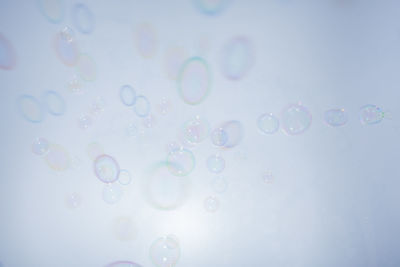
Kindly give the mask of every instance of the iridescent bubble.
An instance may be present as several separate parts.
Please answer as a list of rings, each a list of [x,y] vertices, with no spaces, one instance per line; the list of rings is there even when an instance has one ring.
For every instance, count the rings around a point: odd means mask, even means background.
[[[49,148],[49,150],[45,156],[46,163],[47,163],[49,167],[57,171],[62,171],[66,170],[70,167],[71,161],[70,157],[68,153],[62,146],[55,144],[51,144]]]
[[[89,128],[93,123],[93,119],[90,115],[86,114],[83,114],[77,119],[77,123],[79,128],[84,130],[85,129]]]
[[[136,102],[133,108],[136,114],[140,117],[145,117],[149,114],[150,110],[150,103],[146,97],[141,95],[140,95],[136,97]]]
[[[104,153],[104,150],[102,146],[99,144],[95,142],[91,143],[87,146],[87,153],[90,159],[94,160],[101,155],[105,154]]]
[[[56,36],[54,40],[54,48],[58,57],[62,62],[63,63],[68,66],[73,66],[77,64],[79,59],[79,50],[74,40],[67,40],[60,31]]]
[[[208,137],[209,133],[209,125],[208,121],[203,118],[199,116],[194,117],[196,118],[191,119],[184,124],[183,131],[183,137],[188,141],[193,144],[197,144],[203,141]]]
[[[184,149],[179,149],[169,152],[167,158],[168,168],[171,173],[172,174],[176,176],[185,176],[192,172],[195,166],[195,158],[193,154],[190,150],[186,149],[182,148]]]
[[[73,41],[75,37],[73,36],[75,36],[74,32],[70,27],[66,26],[59,32],[61,33],[61,37],[66,41],[68,42],[72,42]]]
[[[211,140],[214,145],[219,146],[223,146],[228,140],[228,135],[223,128],[215,128],[211,133]]]
[[[140,24],[135,33],[135,41],[136,47],[140,55],[145,58],[149,58],[153,57],[156,52],[158,46],[158,42],[156,33],[154,29],[151,25],[147,24]]]
[[[257,121],[258,128],[260,129],[262,133],[268,134],[272,134],[278,131],[279,127],[279,121],[277,117],[276,117],[271,113],[265,113],[260,116]]]
[[[81,33],[85,34],[89,34],[94,30],[95,24],[94,16],[93,15],[89,8],[85,5],[81,3],[78,3],[73,6],[72,11],[72,19],[75,26]]]
[[[232,121],[227,121],[220,124],[213,132],[212,140],[214,145],[216,145],[222,148],[231,148],[237,146],[241,141],[243,137],[244,133],[243,127],[241,122],[234,120],[230,120]]]
[[[45,114],[44,110],[41,104],[37,99],[30,95],[23,95],[18,98],[16,102],[17,106],[17,108],[21,116],[26,120],[33,123],[38,123],[44,120]]]
[[[142,266],[136,263],[128,261],[115,261],[117,262],[110,263],[104,267],[142,267]]]
[[[206,211],[211,212],[215,212],[219,209],[220,203],[218,198],[214,196],[208,196],[204,201],[204,206],[206,210]]]
[[[182,66],[178,78],[178,91],[184,102],[191,105],[196,105],[201,103],[206,98],[210,91],[211,87],[211,73],[205,60],[199,57],[192,57],[185,61]]]
[[[50,145],[47,139],[43,138],[36,138],[32,144],[32,152],[37,155],[42,156],[48,152],[49,150]]]
[[[274,181],[274,177],[271,171],[265,171],[262,175],[262,179],[264,183],[268,184],[272,184]]]
[[[67,195],[65,199],[66,206],[71,209],[73,209],[77,208],[81,205],[82,201],[81,195],[75,192],[74,193]]]
[[[285,133],[289,135],[297,135],[301,134],[307,130],[310,126],[312,121],[312,116],[307,108],[300,104],[292,104],[283,109],[281,116],[282,127]]]
[[[129,185],[131,183],[132,179],[130,172],[127,170],[120,170],[120,172],[118,180],[120,184],[125,185]]]
[[[193,0],[193,2],[198,10],[204,14],[209,15],[216,15],[220,13],[228,7],[231,2],[231,0]]]
[[[348,120],[348,118],[347,114],[344,109],[329,109],[331,110],[327,110],[324,114],[324,119],[327,124],[333,127],[335,127],[342,126],[346,124]]]
[[[63,0],[37,0],[38,5],[39,9],[42,14],[49,22],[54,23],[58,23],[62,21],[64,17],[65,11],[65,1]]]
[[[169,236],[161,237],[154,241],[150,248],[150,257],[153,263],[158,267],[172,267],[176,266],[180,256],[180,245],[176,238],[172,236],[168,235]]]
[[[81,78],[86,81],[94,81],[96,78],[97,71],[96,70],[96,65],[94,61],[89,55],[85,54],[80,54],[79,57],[76,68]]]
[[[174,80],[178,79],[179,71],[182,65],[186,58],[186,54],[183,48],[179,47],[172,47],[167,50],[165,56],[165,67],[167,74],[170,79]]]
[[[221,156],[217,155],[211,155],[207,160],[207,166],[208,170],[214,173],[219,173],[223,171],[225,167],[225,161]]]
[[[120,88],[120,98],[123,104],[127,106],[132,106],[135,104],[136,98],[136,93],[134,89],[129,85],[125,85]]]
[[[360,109],[360,120],[362,124],[366,125],[366,124],[370,125],[380,123],[383,119],[385,116],[385,112],[379,107],[375,105],[367,104],[369,105],[362,106]]]
[[[213,190],[217,193],[222,193],[226,191],[228,187],[228,182],[224,177],[218,176],[212,182],[212,186]]]
[[[123,194],[123,191],[121,185],[114,183],[104,184],[102,195],[104,201],[109,204],[114,204],[118,202],[121,198]]]
[[[0,32],[0,69],[9,70],[13,69],[15,67],[16,61],[16,57],[13,46],[11,44]]]
[[[251,42],[247,38],[242,36],[238,36],[228,41],[225,45],[222,50],[221,63],[221,68],[224,75],[229,79],[238,80],[244,77],[254,64],[254,55],[253,46]]]
[[[130,241],[134,239],[136,235],[136,232],[135,227],[133,221],[130,217],[119,217],[114,220],[113,225],[113,230],[115,238],[121,241]]]
[[[64,99],[58,92],[54,91],[45,91],[47,92],[43,93],[42,98],[44,104],[50,114],[56,116],[60,116],[64,114],[66,107],[66,105]]]
[[[118,164],[116,160],[112,157],[108,155],[104,154],[99,156],[94,160],[94,170],[95,174],[100,180],[101,181],[105,183],[111,183],[117,180],[119,175],[120,169]]]

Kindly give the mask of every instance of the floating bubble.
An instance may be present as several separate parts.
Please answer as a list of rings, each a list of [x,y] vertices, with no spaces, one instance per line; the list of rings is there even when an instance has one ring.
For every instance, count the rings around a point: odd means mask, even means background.
[[[222,193],[226,191],[228,187],[228,183],[226,179],[222,177],[218,176],[212,182],[212,186],[213,190],[217,193]]]
[[[47,139],[43,138],[36,138],[32,144],[32,152],[37,155],[42,156],[48,152],[49,150],[50,145]]]
[[[260,116],[257,121],[258,128],[260,129],[262,133],[268,134],[272,134],[278,131],[279,127],[279,121],[277,117],[276,117],[271,113],[265,113]]]
[[[244,133],[243,127],[241,122],[234,120],[230,120],[232,121],[227,121],[220,124],[213,132],[212,136],[212,140],[213,144],[218,146],[222,148],[231,148],[237,146],[241,141],[243,137]]]
[[[208,65],[205,60],[199,57],[192,57],[185,61],[182,66],[178,78],[178,90],[180,95],[185,103],[192,105],[196,105],[201,103],[206,98],[210,91],[211,87],[211,74]]]
[[[212,15],[216,15],[220,13],[226,9],[229,5],[231,1],[232,0],[193,0],[193,2],[198,10],[204,14],[212,16]]]
[[[166,146],[166,152],[169,153],[172,151],[177,150],[183,149],[181,145],[177,142],[176,141],[173,141],[169,142]]]
[[[146,97],[141,95],[140,95],[136,97],[136,102],[133,108],[136,114],[140,117],[145,117],[149,114],[150,110],[150,103]]]
[[[80,195],[80,194],[74,192],[66,197],[65,200],[66,206],[71,209],[74,209],[79,207],[80,205],[81,207],[82,199]]]
[[[207,160],[207,166],[208,170],[214,173],[219,173],[223,171],[225,167],[225,161],[221,156],[217,155],[211,155]]]
[[[262,174],[262,179],[264,183],[268,184],[272,184],[274,181],[274,177],[271,171],[267,171]]]
[[[118,180],[120,184],[125,185],[129,185],[131,183],[132,179],[130,172],[126,170],[120,170],[120,172]]]
[[[70,27],[66,26],[59,32],[61,33],[61,37],[66,41],[68,42],[72,42],[74,39],[74,35],[75,35],[73,30]]]
[[[104,201],[109,204],[114,204],[118,202],[121,198],[123,194],[123,191],[121,185],[114,183],[104,184],[102,195]]]
[[[96,78],[96,65],[94,61],[89,55],[85,54],[81,54],[79,57],[76,67],[79,74],[82,79],[86,81],[94,81]]]
[[[93,123],[93,120],[91,116],[87,114],[83,114],[85,115],[82,115],[78,118],[77,123],[79,128],[84,130],[85,129],[89,128]]]
[[[134,89],[129,85],[125,85],[120,88],[120,98],[123,104],[127,106],[132,106],[135,104],[136,98],[136,93]]]
[[[219,209],[220,203],[218,198],[214,196],[208,196],[204,201],[204,206],[206,210],[206,211],[211,212],[215,212]]]
[[[375,105],[367,104],[369,105],[362,106],[360,109],[360,119],[361,123],[365,125],[366,124],[370,125],[380,123],[383,119],[385,116],[385,112],[379,107]]]
[[[327,110],[324,114],[324,119],[327,124],[333,127],[335,127],[342,126],[346,124],[348,120],[348,118],[347,114],[344,109],[329,109],[331,110]]]
[[[111,183],[117,180],[119,175],[120,169],[118,164],[116,160],[112,157],[108,155],[104,154],[99,156],[94,160],[94,170],[95,174],[100,180],[101,181],[105,183]]]
[[[211,140],[214,145],[219,146],[223,146],[228,140],[228,135],[223,128],[215,128],[211,133]]]
[[[151,114],[148,115],[148,116],[142,119],[142,123],[144,127],[149,128],[153,128],[157,121],[155,117]]]
[[[54,91],[46,91],[42,96],[43,101],[45,106],[50,114],[56,116],[60,116],[64,114],[66,107],[66,105],[64,99],[58,92]]]
[[[101,155],[105,154],[104,153],[104,150],[102,146],[99,144],[95,142],[91,143],[87,146],[87,153],[90,159],[94,160]]]
[[[74,75],[70,81],[68,83],[68,89],[74,94],[79,94],[83,93],[82,84],[80,80],[77,76],[78,75]]]
[[[95,24],[94,16],[93,15],[89,8],[85,5],[81,3],[78,3],[73,6],[72,11],[72,18],[74,25],[81,33],[85,34],[89,34],[94,30]]]
[[[209,133],[209,125],[208,121],[203,118],[199,116],[194,117],[196,118],[191,119],[184,124],[183,129],[183,137],[188,141],[193,144],[197,144],[203,141],[208,137]]]
[[[138,129],[134,123],[131,123],[125,128],[127,136],[132,137],[134,137],[138,135],[139,131]]]
[[[130,241],[134,239],[136,234],[135,227],[133,221],[130,217],[119,217],[114,220],[113,225],[113,230],[115,238],[121,241]]]
[[[254,57],[253,46],[251,42],[247,38],[242,36],[238,36],[228,41],[222,49],[221,64],[222,73],[229,79],[238,80],[244,77],[254,64]]]
[[[26,120],[33,123],[37,123],[41,122],[44,118],[45,117],[45,113],[43,108],[41,104],[37,99],[30,95],[23,95],[19,97],[18,98],[16,102],[17,106],[17,108],[21,116]]]
[[[300,104],[291,104],[282,111],[281,118],[282,127],[285,133],[289,135],[297,135],[301,134],[307,130],[310,126],[312,121],[312,116],[307,108]]]
[[[68,153],[62,146],[54,144],[50,144],[49,150],[45,156],[46,163],[47,163],[49,167],[57,171],[62,171],[66,170],[70,167],[71,161],[70,157]]]
[[[117,262],[110,263],[107,265],[105,266],[108,267],[142,267],[142,266],[136,263],[128,261],[115,261]]]
[[[145,58],[149,58],[153,57],[156,52],[158,45],[157,37],[156,33],[154,29],[151,25],[147,24],[143,24],[139,25],[135,33],[135,41],[136,47],[140,55]]]
[[[16,61],[16,57],[13,46],[11,44],[0,32],[0,69],[9,70],[13,69],[15,67]]]
[[[182,65],[186,58],[186,54],[182,47],[172,47],[167,50],[165,56],[165,67],[167,74],[170,79],[174,80],[178,79],[179,71]]]
[[[190,150],[186,149],[182,148],[184,149],[180,149],[174,150],[168,153],[167,160],[169,170],[173,175],[178,176],[185,176],[192,172],[195,166],[195,158],[193,154]]]
[[[153,242],[150,248],[150,257],[153,263],[158,267],[172,267],[176,266],[180,256],[180,246],[178,242],[175,237],[168,235],[169,236],[159,238]]]
[[[89,112],[91,116],[96,117],[98,117],[105,109],[106,103],[103,97],[98,96],[100,97],[96,97],[95,101],[91,104]]]
[[[164,98],[156,105],[157,112],[158,111],[161,115],[165,115],[169,113],[172,108],[172,104],[171,103],[168,99]]]
[[[62,62],[63,63],[68,66],[73,66],[77,64],[79,59],[79,50],[74,40],[67,40],[60,31],[56,36],[54,40],[54,48],[58,57]]]
[[[64,17],[65,11],[65,1],[63,0],[39,0],[37,1],[39,9],[42,14],[49,22],[54,23],[58,23],[62,21]]]

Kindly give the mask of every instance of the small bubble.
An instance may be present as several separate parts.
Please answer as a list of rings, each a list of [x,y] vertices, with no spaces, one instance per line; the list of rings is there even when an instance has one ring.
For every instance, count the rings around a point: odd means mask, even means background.
[[[219,208],[220,204],[218,198],[214,196],[208,196],[204,201],[204,206],[206,210],[206,211],[211,212],[216,212]]]

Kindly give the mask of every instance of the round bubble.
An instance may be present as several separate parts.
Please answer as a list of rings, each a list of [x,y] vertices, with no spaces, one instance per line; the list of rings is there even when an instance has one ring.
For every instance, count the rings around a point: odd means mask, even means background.
[[[118,180],[120,184],[125,185],[129,185],[131,183],[132,179],[130,172],[126,170],[120,170],[120,172]]]
[[[227,121],[219,125],[213,132],[214,136],[212,138],[213,144],[218,146],[222,148],[231,148],[237,146],[241,141],[243,137],[244,133],[243,127],[241,122],[234,120],[230,121]]]
[[[108,155],[104,154],[99,156],[94,160],[94,170],[95,174],[102,182],[107,183],[111,183],[117,180],[119,176],[120,169],[118,164],[116,160],[112,157]]]
[[[190,150],[182,148],[183,149],[177,149],[170,152],[168,154],[167,158],[168,168],[171,173],[172,174],[176,176],[185,176],[192,172],[195,166],[195,158],[193,154]]]
[[[127,106],[132,106],[135,104],[136,98],[136,93],[134,89],[129,85],[125,85],[120,88],[120,98],[123,104]]]
[[[86,114],[83,115],[82,115],[77,119],[77,123],[79,128],[84,130],[85,129],[89,128],[93,123],[93,119],[90,115]]]
[[[172,108],[172,104],[171,103],[168,99],[164,98],[157,104],[156,108],[157,110],[161,115],[165,115],[169,113]]]
[[[94,61],[90,56],[85,54],[81,54],[79,57],[76,68],[81,78],[86,81],[94,81],[96,78],[96,65]]]
[[[65,11],[65,1],[63,0],[39,0],[37,1],[39,9],[42,14],[49,22],[54,23],[58,23],[62,21],[64,17]]]
[[[91,143],[87,146],[87,153],[90,159],[94,160],[101,155],[105,154],[104,153],[104,150],[102,146],[99,144],[95,142]]]
[[[80,205],[81,207],[82,199],[79,193],[73,193],[69,195],[68,194],[65,200],[67,208],[74,209],[79,207]]]
[[[204,14],[212,16],[212,15],[216,15],[220,13],[226,9],[229,5],[232,0],[193,0],[193,2],[198,10]]]
[[[183,137],[188,141],[194,144],[195,144],[199,143],[203,141],[208,137],[209,133],[209,125],[208,121],[203,118],[199,116],[196,116],[196,117],[188,121],[184,124],[183,131]]]
[[[105,185],[104,185],[102,194],[103,198],[104,201],[109,204],[114,204],[118,202],[121,198],[123,194],[123,191],[121,185],[114,183],[110,183]]]
[[[16,61],[16,57],[13,46],[11,44],[0,32],[0,69],[9,70],[13,69],[15,67]]]
[[[206,210],[206,211],[211,212],[215,212],[219,209],[220,203],[218,198],[214,196],[208,196],[204,201],[204,206]]]
[[[245,37],[241,36],[232,39],[228,41],[226,45],[222,48],[221,65],[222,72],[228,79],[237,80],[242,79],[252,67],[254,63],[253,47],[251,42]]]
[[[228,183],[226,179],[223,177],[217,176],[212,182],[212,186],[213,190],[217,193],[222,193],[226,191],[228,187]]]
[[[47,139],[43,138],[36,138],[32,144],[32,152],[37,155],[42,156],[46,154],[49,150],[50,145]]]
[[[115,261],[117,262],[110,263],[104,267],[142,267],[142,266],[136,263],[128,261]]]
[[[62,62],[63,63],[68,66],[73,66],[77,64],[79,59],[79,50],[74,40],[68,40],[64,37],[62,33],[58,33],[55,38],[54,43],[54,48],[58,57]]]
[[[149,114],[150,110],[150,103],[146,97],[141,95],[140,95],[136,97],[136,102],[133,108],[136,114],[140,117],[145,117]]]
[[[145,58],[150,58],[154,56],[156,52],[158,44],[156,32],[152,26],[148,24],[141,24],[137,29],[135,35],[135,41],[136,47],[140,55]]]
[[[217,155],[211,155],[207,160],[207,166],[208,170],[214,173],[219,173],[223,171],[225,167],[225,161],[221,156]]]
[[[71,163],[71,161],[70,157],[68,153],[62,146],[54,144],[50,144],[49,150],[45,156],[45,159],[49,167],[57,171],[62,171],[66,170],[70,167]]]
[[[167,50],[165,56],[165,67],[167,74],[170,79],[174,80],[178,79],[179,71],[182,65],[186,58],[186,54],[182,47],[172,47]]]
[[[93,15],[89,8],[85,5],[81,3],[80,3],[73,5],[72,14],[72,19],[75,26],[81,33],[85,34],[89,34],[94,30],[95,24],[94,16]]]
[[[150,248],[150,257],[155,266],[160,267],[172,267],[176,266],[180,256],[180,245],[176,238],[172,236],[167,236],[165,237],[161,237],[154,241]]]
[[[55,116],[60,116],[64,114],[66,107],[66,105],[64,99],[58,92],[54,91],[46,91],[42,96],[43,101],[46,108],[49,113]]]
[[[329,109],[331,110],[327,110],[324,114],[324,119],[327,124],[333,127],[335,127],[342,126],[346,124],[348,120],[348,118],[347,114],[344,109]]]
[[[23,95],[18,98],[16,102],[17,106],[17,108],[21,116],[26,120],[33,123],[38,123],[44,120],[45,114],[44,110],[41,104],[37,99],[30,95]]]
[[[310,127],[312,120],[312,116],[307,108],[300,104],[293,104],[288,106],[282,111],[281,118],[282,127],[285,133],[289,135],[298,135],[303,133]]]
[[[191,105],[195,105],[199,104],[205,100],[210,91],[211,87],[211,73],[209,69],[208,65],[205,60],[199,57],[192,57],[185,61],[182,66],[178,78],[178,91],[184,102]]]
[[[267,114],[263,114],[258,118],[257,123],[258,127],[262,133],[268,134],[272,134],[278,131],[279,127],[279,122],[278,118],[271,113],[265,113]]]
[[[211,140],[214,145],[219,146],[223,146],[228,140],[228,135],[223,128],[215,128],[211,133]]]
[[[363,125],[367,124],[369,125],[376,124],[382,121],[385,115],[383,110],[379,107],[378,106],[369,104],[369,105],[362,106],[360,109],[360,120]]]
[[[130,217],[119,217],[114,220],[113,225],[113,229],[114,235],[118,240],[123,241],[130,241],[134,239],[136,235],[135,227],[133,221]]]

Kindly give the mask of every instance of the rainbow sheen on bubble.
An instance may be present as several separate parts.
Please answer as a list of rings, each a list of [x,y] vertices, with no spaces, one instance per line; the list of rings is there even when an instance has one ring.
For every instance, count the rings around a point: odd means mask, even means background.
[[[54,48],[56,53],[58,57],[61,61],[64,64],[68,66],[73,66],[77,64],[78,62],[80,53],[77,45],[75,41],[75,40],[70,41],[64,37],[63,33],[59,32],[55,37],[54,42]]]
[[[0,32],[0,69],[6,70],[10,70],[14,68],[16,63],[16,55],[13,47],[9,40],[7,40]]]
[[[85,54],[80,54],[77,62],[76,67],[78,73],[83,80],[88,81],[93,81],[96,79],[97,73],[96,65],[93,59],[89,55]]]
[[[207,160],[206,164],[209,171],[214,173],[218,173],[222,172],[225,168],[225,161],[220,155],[216,154],[217,155],[211,155]]]
[[[232,1],[233,0],[193,0],[193,2],[196,8],[203,14],[211,16],[216,15],[224,11],[229,5]]]
[[[113,227],[112,225],[114,235],[117,240],[124,241],[129,241],[133,240],[136,236],[136,231],[135,226],[131,217],[130,217],[121,216],[116,218],[113,222]]]
[[[346,111],[343,109],[331,109],[324,112],[324,121],[329,125],[333,127],[337,127],[342,126],[346,124],[348,120],[348,116]]]
[[[370,125],[377,124],[381,122],[385,116],[385,112],[379,107],[375,105],[369,104],[365,105],[360,108],[360,120],[363,125]]]
[[[94,160],[94,172],[96,176],[97,176],[99,180],[105,183],[111,183],[117,180],[119,176],[120,169],[118,164],[116,160],[112,157],[108,155],[104,154],[99,156]]]
[[[80,32],[84,34],[88,34],[92,33],[95,27],[95,20],[94,16],[91,11],[86,5],[81,3],[78,3],[73,6],[72,11],[72,20],[74,24],[75,28],[77,28]]]
[[[44,157],[47,164],[51,169],[58,171],[64,171],[71,167],[71,159],[67,151],[60,145],[55,144],[51,144],[47,153]]]
[[[149,255],[150,253],[150,258],[156,267],[173,267],[177,265],[180,255],[180,244],[174,236],[168,235],[168,236],[157,238],[153,243],[150,248]]]
[[[306,107],[301,104],[292,104],[283,109],[281,116],[281,124],[284,131],[287,135],[299,135],[305,132],[311,126],[312,120],[312,115]]]
[[[216,146],[223,146],[228,140],[228,135],[224,129],[219,127],[215,129],[210,133],[212,143]]]
[[[211,212],[211,213],[215,212],[219,209],[220,205],[220,203],[219,199],[215,196],[208,196],[204,201],[204,207],[207,212]]]
[[[23,95],[17,98],[16,102],[17,108],[19,113],[25,120],[33,123],[37,123],[42,122],[45,116],[45,111],[40,101],[38,100],[34,97],[30,95]]]
[[[128,85],[124,85],[122,86],[121,86],[119,94],[120,95],[120,99],[123,104],[127,106],[132,106],[135,104],[136,98],[136,92],[132,86]]]
[[[120,172],[118,180],[121,185],[129,185],[131,183],[132,179],[132,177],[129,171],[127,170],[120,170]]]
[[[66,104],[64,99],[58,92],[54,91],[47,91],[42,94],[42,99],[45,106],[48,112],[52,115],[56,116],[60,116],[64,114],[66,109]]]
[[[154,56],[156,52],[158,47],[158,43],[157,36],[155,29],[149,24],[144,23],[138,26],[135,32],[135,45],[137,50],[142,57],[146,58],[150,58]]]
[[[133,109],[137,116],[142,117],[146,117],[150,112],[150,108],[151,108],[149,100],[144,96],[142,95],[140,95],[136,97],[136,101],[134,106]]]
[[[198,116],[194,118],[189,120],[184,124],[183,129],[183,137],[189,142],[195,144],[199,143],[203,141],[208,137],[209,133],[209,129],[210,127],[208,122],[205,118]]]
[[[170,151],[167,156],[168,170],[169,168],[170,173],[176,176],[186,176],[192,172],[195,166],[195,158],[193,152],[187,149],[183,148],[182,149],[178,149]]]
[[[32,144],[31,148],[33,153],[37,155],[42,156],[46,154],[49,150],[50,144],[47,139],[43,138],[36,138]]]
[[[260,131],[265,134],[272,134],[277,132],[279,128],[279,119],[271,113],[266,113],[261,115],[260,115],[257,121],[257,125]]]
[[[102,193],[103,200],[108,204],[116,204],[121,198],[123,194],[123,191],[121,185],[116,183],[109,183],[104,185]]]
[[[244,135],[244,130],[243,126],[241,122],[236,120],[230,120],[232,121],[227,121],[222,123],[213,130],[212,136],[212,140],[213,144],[221,148],[232,148],[240,144]]]
[[[104,267],[141,267],[143,266],[136,263],[129,261],[117,261],[115,262],[109,263],[109,264]]]

